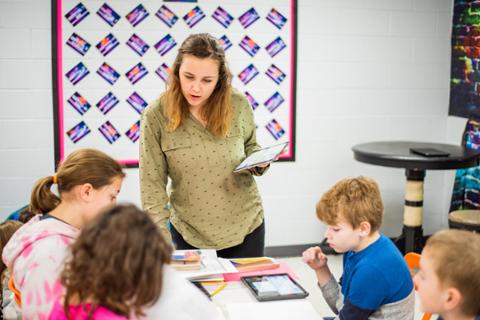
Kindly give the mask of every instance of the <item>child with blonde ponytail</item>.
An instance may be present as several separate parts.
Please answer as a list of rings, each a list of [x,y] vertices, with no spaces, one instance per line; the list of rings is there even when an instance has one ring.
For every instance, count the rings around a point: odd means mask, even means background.
[[[59,167],[56,174],[42,178],[35,185],[32,192],[29,210],[36,215],[15,233],[4,249],[2,257],[13,278],[13,285],[21,294],[21,307],[23,319],[47,319],[55,301],[62,293],[62,287],[59,278],[69,246],[77,236],[85,224],[93,219],[104,209],[109,206],[114,205],[125,175],[120,165],[113,159],[101,151],[90,149],[81,149],[71,153]],[[58,196],[50,190],[53,184],[57,184]]]

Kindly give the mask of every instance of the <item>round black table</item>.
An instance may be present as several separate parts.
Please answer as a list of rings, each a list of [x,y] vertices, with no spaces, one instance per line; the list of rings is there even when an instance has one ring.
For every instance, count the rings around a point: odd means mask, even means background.
[[[379,141],[355,145],[352,149],[354,153],[354,158],[359,161],[370,164],[389,167],[402,168],[406,169],[406,190],[404,212],[404,224],[401,236],[396,239],[396,244],[403,253],[412,252],[416,252],[420,253],[424,244],[424,240],[422,224],[423,220],[423,196],[424,192],[423,187],[426,170],[439,170],[458,169],[479,166],[480,152],[468,149],[458,145],[453,145],[436,143],[401,141]],[[423,148],[430,148],[448,153],[448,156],[424,156],[416,154],[411,151],[412,148],[416,149]]]

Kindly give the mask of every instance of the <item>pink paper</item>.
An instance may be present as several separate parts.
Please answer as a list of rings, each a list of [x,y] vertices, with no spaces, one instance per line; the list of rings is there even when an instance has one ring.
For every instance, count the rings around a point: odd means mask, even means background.
[[[224,278],[224,281],[228,282],[233,281],[240,281],[240,277],[259,275],[263,275],[278,274],[287,273],[293,278],[298,280],[298,277],[288,265],[284,263],[280,263],[279,267],[274,269],[254,271],[245,272],[231,273],[227,273],[223,274]]]

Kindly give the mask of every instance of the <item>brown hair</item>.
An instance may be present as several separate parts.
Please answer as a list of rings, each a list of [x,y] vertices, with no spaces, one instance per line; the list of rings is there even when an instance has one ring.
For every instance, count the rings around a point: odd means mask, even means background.
[[[172,131],[176,130],[188,116],[189,112],[189,107],[185,98],[182,93],[179,75],[179,70],[185,55],[191,55],[201,59],[210,58],[218,62],[219,68],[219,77],[215,88],[202,110],[202,115],[207,121],[206,128],[213,134],[218,137],[225,137],[230,128],[233,111],[231,95],[232,93],[231,81],[232,77],[226,62],[224,51],[217,39],[206,33],[193,34],[186,38],[182,44],[175,59],[169,79],[167,83],[167,89],[161,98],[165,114],[168,119],[168,129]]]
[[[60,203],[61,193],[70,191],[74,186],[90,183],[96,190],[112,183],[112,180],[117,177],[123,178],[125,175],[120,164],[106,154],[98,150],[92,149],[80,149],[71,153],[60,165],[57,170],[56,176],[49,176],[39,179],[33,189],[31,196],[30,206],[29,211],[35,214],[43,214],[51,211]],[[58,190],[60,198],[51,191],[51,187],[54,182],[58,183]]]
[[[8,220],[0,223],[0,256],[4,248],[11,237],[23,224],[22,222],[14,220]],[[6,265],[4,264],[2,259],[0,259],[0,285],[3,287],[3,281],[4,273],[6,269]],[[0,306],[3,306],[3,288],[0,291]]]
[[[61,275],[61,281],[66,289],[64,309],[68,317],[68,307],[70,303],[87,302],[92,304],[92,310],[101,305],[116,313],[123,315],[127,317],[133,312],[138,316],[143,316],[142,308],[151,305],[157,301],[160,296],[162,286],[163,264],[169,263],[172,250],[171,246],[165,241],[157,227],[146,212],[142,211],[133,205],[119,205],[108,210],[95,219],[84,228],[72,247],[72,255]]]
[[[459,230],[443,230],[436,233],[428,239],[424,249],[432,259],[434,269],[442,287],[453,287],[458,289],[462,295],[462,301],[460,307],[464,314],[468,316],[474,316],[480,314],[480,306],[479,302],[480,292],[480,235],[469,231]]]
[[[340,217],[353,226],[353,229],[359,227],[361,222],[367,221],[371,227],[371,232],[378,230],[381,226],[383,215],[383,206],[379,189],[377,184],[372,178],[360,177],[342,179],[338,182],[322,196],[316,206],[316,212],[319,219],[325,223],[330,225],[334,225],[338,223]]]

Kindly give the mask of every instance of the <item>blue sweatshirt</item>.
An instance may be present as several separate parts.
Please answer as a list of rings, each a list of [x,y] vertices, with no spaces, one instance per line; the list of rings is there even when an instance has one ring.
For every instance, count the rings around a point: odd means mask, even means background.
[[[344,270],[339,285],[332,276],[328,284],[321,288],[324,297],[333,311],[338,314],[338,319],[353,319],[357,320],[368,319],[413,319],[414,309],[414,294],[412,278],[409,270],[403,257],[392,241],[383,235],[378,239],[360,252],[349,251],[344,254],[343,266]]]

